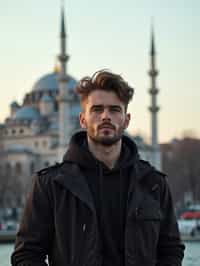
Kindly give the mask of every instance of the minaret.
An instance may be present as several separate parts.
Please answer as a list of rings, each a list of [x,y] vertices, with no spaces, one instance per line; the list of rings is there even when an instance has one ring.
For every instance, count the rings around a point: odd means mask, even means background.
[[[59,93],[58,97],[59,115],[59,149],[58,160],[61,161],[67,147],[71,133],[70,108],[70,104],[71,98],[69,94],[69,91],[67,87],[68,76],[67,75],[67,69],[66,64],[69,59],[69,57],[66,53],[66,40],[65,23],[64,6],[62,6],[61,13],[61,24],[60,41],[61,39],[60,48],[60,53],[58,57],[60,64],[60,70],[58,74]]]
[[[161,168],[160,151],[158,141],[158,120],[157,115],[160,108],[157,104],[157,96],[159,92],[159,91],[156,86],[156,78],[158,74],[158,72],[156,68],[156,53],[155,48],[154,33],[153,28],[152,26],[151,40],[150,59],[150,69],[149,74],[151,81],[151,87],[149,91],[151,98],[151,105],[149,108],[149,110],[151,114],[151,136],[152,156],[152,164],[159,169]]]

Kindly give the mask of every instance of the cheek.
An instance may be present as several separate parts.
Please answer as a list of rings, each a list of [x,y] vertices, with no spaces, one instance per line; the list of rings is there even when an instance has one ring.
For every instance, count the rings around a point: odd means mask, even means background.
[[[94,117],[90,117],[86,119],[85,122],[86,128],[91,128],[96,129],[98,125],[97,119]]]
[[[96,125],[100,123],[101,121],[101,119],[99,115],[95,115],[95,114],[91,116],[90,116],[87,121],[88,121],[88,123],[92,125]]]
[[[126,121],[124,117],[119,116],[119,118],[118,116],[115,120],[116,124],[118,124],[118,126],[125,126],[126,125]]]
[[[125,130],[128,126],[127,121],[124,119],[122,119],[119,125],[119,128],[123,130]]]

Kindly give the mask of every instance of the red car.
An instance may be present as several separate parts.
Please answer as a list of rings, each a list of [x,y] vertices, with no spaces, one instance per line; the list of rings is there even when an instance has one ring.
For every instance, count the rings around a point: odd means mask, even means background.
[[[180,217],[182,219],[200,219],[200,211],[187,211],[183,213],[182,213]]]

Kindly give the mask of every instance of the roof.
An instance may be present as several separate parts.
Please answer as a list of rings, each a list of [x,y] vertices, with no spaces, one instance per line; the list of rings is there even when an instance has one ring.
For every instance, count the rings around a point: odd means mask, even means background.
[[[34,91],[54,91],[58,90],[58,77],[59,73],[57,72],[53,72],[45,75],[40,78],[39,79],[34,85],[32,89]],[[74,77],[68,76],[69,81],[68,79],[67,87],[71,90],[73,90],[76,85],[77,81],[73,78]]]
[[[46,102],[52,102],[53,100],[49,95],[45,94],[44,94],[41,99],[41,101]]]
[[[39,112],[36,108],[29,106],[25,106],[21,108],[16,112],[16,113],[14,117],[14,119],[21,120],[37,120],[41,117]]]

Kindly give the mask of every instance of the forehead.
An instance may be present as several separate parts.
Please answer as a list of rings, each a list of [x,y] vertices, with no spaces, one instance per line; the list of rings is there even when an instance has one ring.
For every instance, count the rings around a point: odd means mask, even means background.
[[[109,92],[102,90],[96,90],[92,92],[91,92],[88,97],[87,101],[87,105],[89,106],[98,105],[117,105],[124,106],[123,102],[122,102],[116,94],[117,93],[115,93],[111,91],[107,91]]]

